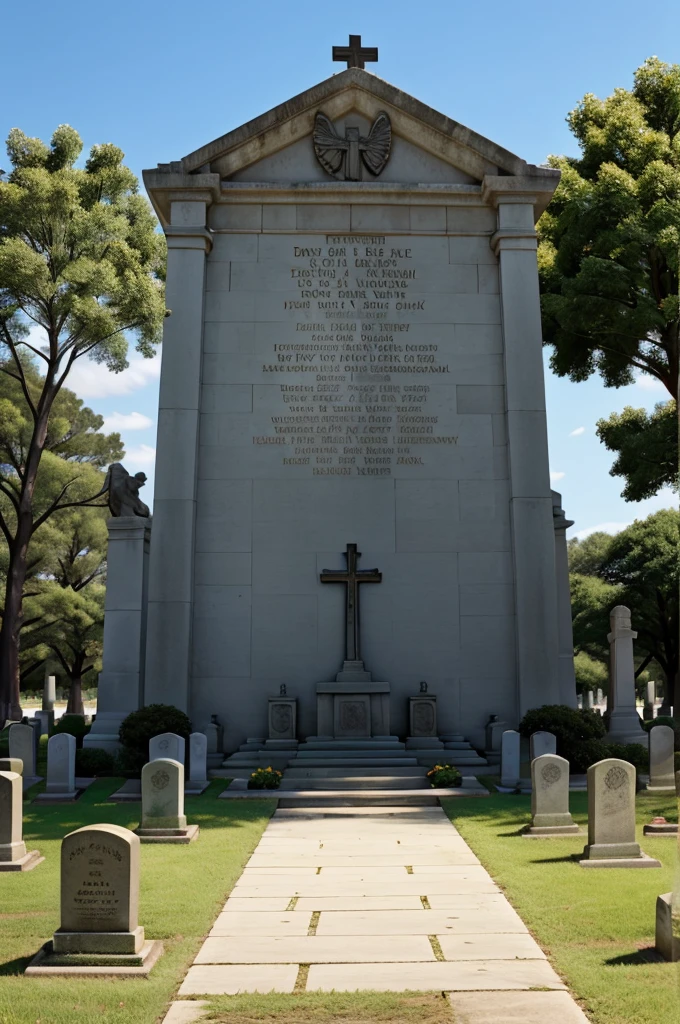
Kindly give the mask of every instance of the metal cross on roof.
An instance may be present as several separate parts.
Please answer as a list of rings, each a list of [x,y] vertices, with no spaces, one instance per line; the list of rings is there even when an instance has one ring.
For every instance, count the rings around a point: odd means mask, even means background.
[[[365,69],[365,62],[378,62],[378,47],[361,47],[361,35],[349,35],[349,46],[345,47],[339,46],[333,46],[332,51],[332,57],[333,61],[347,61],[347,68],[357,67],[355,68]]]

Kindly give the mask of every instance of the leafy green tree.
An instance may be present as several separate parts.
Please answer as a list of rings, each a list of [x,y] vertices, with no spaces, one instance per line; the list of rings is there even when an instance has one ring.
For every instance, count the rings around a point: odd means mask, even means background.
[[[575,649],[603,662],[608,660],[609,613],[617,603],[631,608],[633,628],[639,633],[636,642],[636,678],[640,678],[651,663],[655,662],[664,673],[674,706],[680,708],[679,653],[680,622],[678,600],[680,577],[678,565],[678,542],[680,538],[680,512],[667,508],[638,521],[605,542],[606,534],[593,535],[585,541],[572,540],[570,544],[571,588]]]
[[[0,631],[0,720],[20,715],[18,657],[29,549],[34,532],[61,509],[92,502],[98,490],[88,487],[87,469],[73,447],[83,431],[62,432],[62,446],[50,447],[50,438],[61,431],[53,422],[60,393],[77,358],[88,356],[118,373],[128,365],[125,331],[136,335],[138,352],[151,357],[158,341],[165,312],[163,288],[164,238],[156,232],[156,221],[131,172],[122,164],[123,152],[111,144],[93,146],[83,169],[74,167],[83,146],[75,129],[61,124],[54,133],[50,146],[13,128],[6,143],[12,167],[7,181],[0,181],[0,375],[14,381],[23,395],[23,408],[12,400],[0,410],[0,430],[7,439],[2,455],[0,526],[8,549],[2,627]],[[45,503],[39,502],[39,477],[49,495]],[[82,418],[93,417],[89,410],[79,409]],[[18,448],[10,439],[21,436]],[[28,327],[39,329],[39,340]]]
[[[609,475],[623,477],[626,482],[622,495],[627,501],[639,501],[653,496],[663,486],[667,485],[677,489],[678,469],[678,420],[676,403],[672,401],[658,404],[650,415],[646,410],[627,407],[620,414],[614,413],[607,419],[600,419],[597,424],[597,435],[609,450],[618,453]]]
[[[678,281],[680,242],[680,65],[669,65],[652,56],[635,72],[633,90],[617,89],[604,101],[588,93],[566,119],[580,146],[581,158],[552,157],[549,163],[562,170],[562,178],[550,206],[539,222],[539,269],[541,282],[544,341],[552,347],[551,366],[556,374],[581,382],[598,371],[608,388],[632,383],[636,372],[646,373],[662,382],[672,399],[678,399],[680,312]],[[672,478],[677,461],[677,433],[668,428],[675,407],[646,419],[642,410],[599,424],[604,443],[620,454],[612,472],[627,479],[626,496],[631,500],[652,494]],[[642,454],[647,461],[643,470],[635,468],[635,459]],[[671,451],[659,447],[660,433]]]

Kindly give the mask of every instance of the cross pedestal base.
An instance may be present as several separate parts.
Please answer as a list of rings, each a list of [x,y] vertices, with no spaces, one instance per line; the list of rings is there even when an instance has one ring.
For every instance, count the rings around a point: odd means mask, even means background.
[[[368,675],[368,679],[347,680],[343,671],[336,681],[317,683],[317,739],[327,738],[339,740],[382,738],[389,736],[390,732],[389,714],[390,686],[388,682],[371,681],[369,673],[359,672],[355,675]]]

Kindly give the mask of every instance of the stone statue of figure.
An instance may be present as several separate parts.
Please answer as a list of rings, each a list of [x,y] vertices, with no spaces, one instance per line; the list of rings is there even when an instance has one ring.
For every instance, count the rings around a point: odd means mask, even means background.
[[[108,492],[108,504],[112,517],[119,517],[133,516],[142,517],[150,517],[149,507],[139,499],[139,489],[146,483],[147,477],[143,472],[136,473],[134,477],[129,474],[121,463],[114,463],[109,466],[104,484],[101,493]]]

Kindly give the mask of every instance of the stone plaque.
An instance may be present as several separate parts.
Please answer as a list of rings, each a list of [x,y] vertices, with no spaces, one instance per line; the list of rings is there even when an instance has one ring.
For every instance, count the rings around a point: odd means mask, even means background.
[[[297,698],[269,698],[268,704],[269,718],[269,740],[295,740],[297,731]]]
[[[79,829],[67,835],[62,842],[61,862],[61,932],[134,932],[138,926],[139,869],[140,864],[139,839],[132,832],[118,825],[98,824]]]
[[[185,742],[184,738],[173,733],[167,732],[153,737],[149,742],[149,760],[152,761],[159,758],[170,759],[178,761],[184,765],[185,759]]]
[[[370,725],[370,698],[366,696],[351,695],[353,696],[335,696],[335,739],[352,738],[369,738],[371,734]]]
[[[409,697],[410,725],[410,736],[417,738],[437,737],[436,696]]]

